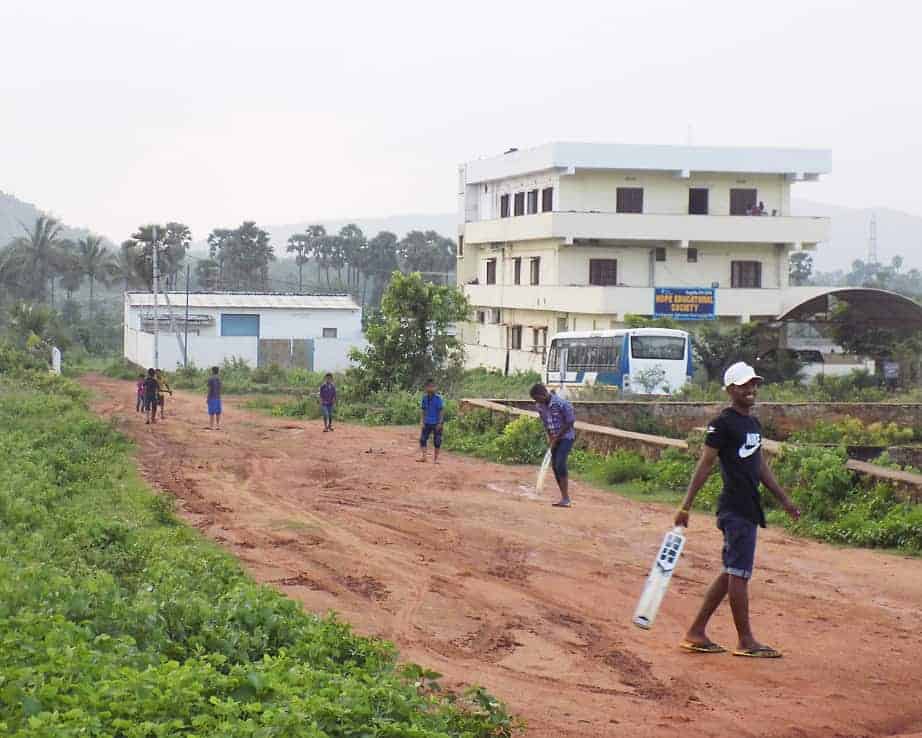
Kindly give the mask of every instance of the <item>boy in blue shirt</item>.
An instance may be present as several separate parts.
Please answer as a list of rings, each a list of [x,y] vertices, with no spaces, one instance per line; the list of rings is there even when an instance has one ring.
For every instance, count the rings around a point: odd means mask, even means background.
[[[444,411],[444,403],[442,397],[435,392],[435,384],[432,379],[428,379],[425,384],[425,392],[421,401],[421,414],[420,457],[417,461],[425,463],[427,447],[429,435],[433,435],[434,454],[434,463],[438,464],[439,453],[442,442],[442,435]]]

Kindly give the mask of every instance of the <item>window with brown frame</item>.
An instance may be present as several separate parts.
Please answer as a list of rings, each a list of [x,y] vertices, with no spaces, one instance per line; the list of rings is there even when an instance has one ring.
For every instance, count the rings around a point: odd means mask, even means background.
[[[486,262],[486,284],[496,284],[496,258],[492,259],[488,259]]]
[[[503,218],[509,217],[510,213],[509,206],[509,194],[505,194],[500,196],[500,217]]]
[[[459,257],[463,257],[464,252],[463,251],[463,236],[459,236],[458,241],[458,255]]]
[[[525,192],[519,192],[514,194],[514,215],[519,216],[524,215],[525,211]]]
[[[513,259],[513,281],[515,285],[521,285],[521,266],[522,260],[519,256]]]
[[[511,348],[519,350],[522,348],[522,335],[523,331],[522,326],[512,326],[511,331]]]
[[[540,257],[534,257],[530,259],[530,285],[538,285],[540,276]]]
[[[535,189],[528,192],[527,207],[527,214],[536,214],[538,211],[538,197],[539,191]]]
[[[618,213],[643,213],[643,188],[631,187],[617,187],[616,208]]]
[[[610,286],[617,285],[617,259],[589,259],[589,285]]]
[[[762,288],[761,271],[762,263],[757,261],[731,261],[731,288]]]
[[[541,193],[542,203],[542,212],[551,212],[553,209],[553,187],[543,188]]]

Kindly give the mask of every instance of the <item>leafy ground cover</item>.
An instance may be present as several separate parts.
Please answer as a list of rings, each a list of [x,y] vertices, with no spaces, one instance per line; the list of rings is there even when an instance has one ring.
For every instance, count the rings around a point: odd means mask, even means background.
[[[385,642],[359,637],[341,622],[304,613],[297,603],[248,579],[234,560],[175,519],[168,499],[153,495],[134,475],[128,442],[113,427],[90,416],[78,385],[43,374],[5,373],[0,376],[0,614],[0,734],[14,738],[217,736],[243,737],[400,736],[424,738],[510,736],[514,723],[501,704],[479,688],[463,696],[440,693],[435,674],[415,666],[399,667],[393,648]]]

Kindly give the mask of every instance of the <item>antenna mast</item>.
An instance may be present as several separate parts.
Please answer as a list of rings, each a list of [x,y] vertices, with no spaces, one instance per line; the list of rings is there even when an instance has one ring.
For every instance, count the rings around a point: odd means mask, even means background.
[[[876,213],[872,213],[869,226],[868,252],[867,257],[867,264],[879,264],[877,241],[877,226]]]

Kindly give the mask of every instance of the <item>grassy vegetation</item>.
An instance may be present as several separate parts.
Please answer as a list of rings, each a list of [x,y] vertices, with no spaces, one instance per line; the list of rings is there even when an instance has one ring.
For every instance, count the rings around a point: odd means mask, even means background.
[[[779,480],[790,492],[803,513],[801,520],[794,523],[777,510],[772,496],[766,492],[763,497],[769,518],[773,523],[786,525],[792,532],[832,542],[869,547],[892,548],[911,553],[922,553],[922,506],[902,501],[892,486],[856,477],[845,469],[845,447],[787,446],[772,466]],[[681,500],[696,464],[694,454],[668,449],[657,461],[646,460],[634,451],[619,451],[607,456],[576,448],[570,456],[570,468],[576,477],[629,496],[674,504]],[[543,432],[537,419],[522,417],[513,419],[481,410],[461,415],[445,438],[445,448],[504,463],[539,464],[546,449]],[[714,511],[723,485],[719,473],[714,472],[698,496],[695,506],[696,511]],[[905,429],[888,429],[897,436],[905,435]]]
[[[213,736],[264,738],[271,736],[411,736],[421,738],[510,736],[515,726],[502,705],[480,689],[461,697],[437,692],[436,675],[416,666],[399,667],[390,644],[356,636],[346,624],[304,613],[299,604],[249,580],[234,560],[175,520],[169,499],[153,495],[134,475],[128,442],[111,426],[91,416],[75,383],[45,375],[0,370],[0,612],[0,734],[14,738]]]

